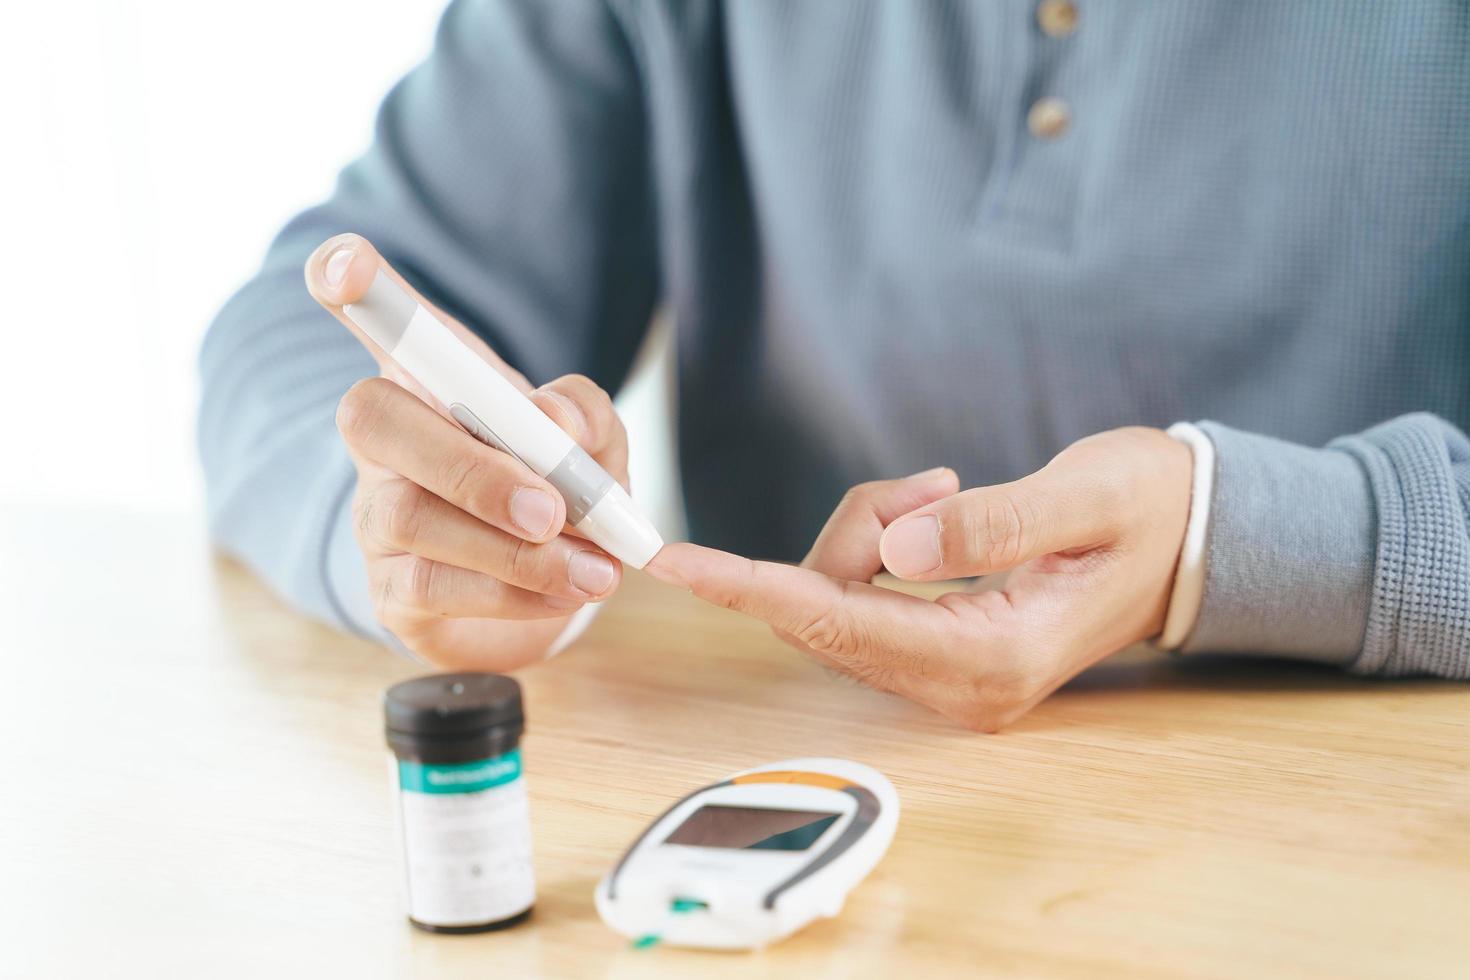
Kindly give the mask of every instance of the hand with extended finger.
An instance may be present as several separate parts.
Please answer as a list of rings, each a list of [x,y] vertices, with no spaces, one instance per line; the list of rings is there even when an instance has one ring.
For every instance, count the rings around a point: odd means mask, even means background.
[[[789,641],[828,665],[927,705],[971,728],[992,732],[1024,714],[1079,671],[1122,648],[1161,632],[1187,520],[1192,479],[1190,450],[1158,430],[1128,427],[1075,442],[1041,470],[1014,483],[959,492],[954,473],[943,469],[857,487],[840,504],[800,568],[746,559],[689,544],[668,545],[646,570],[709,601],[761,618]],[[881,569],[910,581],[936,581],[1010,571],[1002,590],[953,592],[931,601],[869,584]]]

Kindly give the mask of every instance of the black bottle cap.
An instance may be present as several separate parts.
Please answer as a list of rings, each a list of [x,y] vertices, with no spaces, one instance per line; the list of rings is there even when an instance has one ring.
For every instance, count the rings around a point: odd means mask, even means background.
[[[430,675],[402,682],[391,687],[384,695],[385,722],[389,733],[430,739],[471,738],[493,730],[518,735],[525,726],[520,686],[513,678],[491,673],[465,672]]]

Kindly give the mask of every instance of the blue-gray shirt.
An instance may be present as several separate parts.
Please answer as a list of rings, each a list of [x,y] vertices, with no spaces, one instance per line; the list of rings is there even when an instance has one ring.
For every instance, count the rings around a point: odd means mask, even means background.
[[[1470,9],[1463,2],[1084,2],[1075,32],[1044,31],[1030,2],[462,0],[448,8],[433,55],[388,95],[370,152],[345,170],[333,198],[295,219],[213,325],[203,351],[202,447],[215,535],[305,610],[368,633],[376,630],[346,511],[354,473],[332,423],[337,398],[374,365],[358,344],[305,294],[300,266],[316,243],[341,230],[362,232],[426,294],[463,319],[537,383],[577,370],[616,390],[660,301],[676,317],[681,467],[693,538],[752,556],[799,557],[848,485],[946,463],[970,486],[1010,480],[1038,467],[1069,441],[1109,427],[1202,418],[1218,449],[1204,600],[1188,649],[1238,649],[1316,657],[1367,672],[1470,675],[1470,444],[1457,428],[1470,423]]]

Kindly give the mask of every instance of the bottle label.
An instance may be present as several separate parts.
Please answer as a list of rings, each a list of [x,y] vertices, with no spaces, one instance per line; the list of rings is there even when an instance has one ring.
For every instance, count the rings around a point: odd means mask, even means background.
[[[400,760],[398,764],[400,787],[408,791],[431,794],[448,794],[474,792],[495,787],[518,779],[521,774],[521,762],[519,748],[501,756],[460,764],[429,764]]]
[[[444,926],[476,925],[508,918],[528,908],[535,900],[528,804],[519,748],[500,756],[468,763],[430,764],[399,760],[396,769],[406,863],[409,915],[421,923]]]

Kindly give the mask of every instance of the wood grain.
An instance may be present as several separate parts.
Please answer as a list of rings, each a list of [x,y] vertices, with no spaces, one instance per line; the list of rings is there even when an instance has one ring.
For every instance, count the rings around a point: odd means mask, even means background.
[[[421,935],[403,922],[378,699],[384,686],[421,671],[393,654],[291,615],[241,567],[208,557],[195,515],[57,509],[0,519],[0,612],[6,625],[5,784],[0,804],[0,975],[665,976],[1464,976],[1470,945],[1470,688],[1429,682],[1369,683],[1327,669],[1254,661],[1172,661],[1136,650],[1094,668],[1001,736],[972,735],[915,706],[859,687],[805,662],[755,624],[633,575],[582,643],[523,674],[530,727],[526,741],[540,896],[533,922],[510,932],[467,937]],[[592,887],[644,824],[684,791],[740,768],[793,755],[850,756],[889,773],[905,807],[893,849],[840,915],[757,955],[632,950],[596,918]]]

